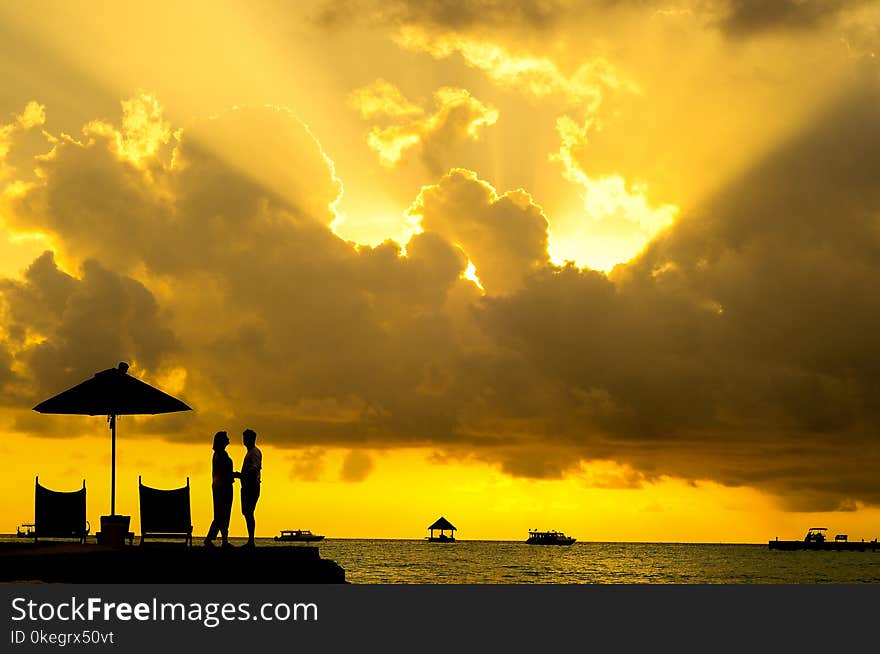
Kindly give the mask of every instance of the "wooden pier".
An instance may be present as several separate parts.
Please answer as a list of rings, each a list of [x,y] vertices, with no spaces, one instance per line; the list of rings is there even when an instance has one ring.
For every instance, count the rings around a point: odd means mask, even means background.
[[[320,558],[317,546],[268,546],[252,548],[187,547],[177,543],[160,543],[112,548],[93,544],[37,543],[0,543],[0,582],[93,583],[254,583],[258,584],[345,583],[345,570],[334,561]]]
[[[875,539],[871,541],[823,541],[819,542],[813,541],[808,542],[803,540],[787,541],[776,540],[769,540],[769,550],[796,551],[800,550],[821,551],[880,551],[880,543]]]

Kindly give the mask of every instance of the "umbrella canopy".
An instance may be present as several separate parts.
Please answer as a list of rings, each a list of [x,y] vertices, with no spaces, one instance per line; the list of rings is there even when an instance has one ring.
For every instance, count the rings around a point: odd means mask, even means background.
[[[117,367],[98,372],[93,377],[42,402],[33,408],[36,412],[49,414],[108,415],[112,436],[111,515],[115,515],[115,463],[116,441],[116,416],[127,415],[157,414],[191,410],[185,403],[142,381],[127,374],[128,364],[123,362]]]
[[[93,377],[38,404],[33,410],[47,414],[108,415],[107,416],[157,414],[191,410],[184,402],[138,379],[127,374],[128,365],[120,362],[119,367],[109,369],[96,373]]]

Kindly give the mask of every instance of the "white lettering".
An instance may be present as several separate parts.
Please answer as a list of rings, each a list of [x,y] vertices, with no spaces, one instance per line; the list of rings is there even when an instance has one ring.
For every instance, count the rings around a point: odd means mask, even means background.
[[[25,619],[28,613],[19,605],[25,602],[25,598],[18,597],[13,599],[12,604],[13,611],[19,611],[18,618],[14,614],[11,620],[15,621],[19,621]]]

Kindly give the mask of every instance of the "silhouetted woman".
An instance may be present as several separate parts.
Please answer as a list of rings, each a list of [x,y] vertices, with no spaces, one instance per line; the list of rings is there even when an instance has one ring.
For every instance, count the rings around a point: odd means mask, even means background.
[[[233,464],[231,458],[225,450],[230,442],[226,431],[218,431],[214,437],[213,448],[214,452],[212,464],[213,520],[203,544],[208,547],[213,547],[213,540],[220,532],[223,547],[232,547],[228,542],[228,531],[230,520],[233,497]]]

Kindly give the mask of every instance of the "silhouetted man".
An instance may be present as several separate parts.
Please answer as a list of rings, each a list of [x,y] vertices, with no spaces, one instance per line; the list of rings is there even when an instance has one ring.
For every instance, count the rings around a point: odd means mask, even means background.
[[[251,428],[243,431],[243,444],[247,449],[240,472],[235,474],[241,481],[241,509],[246,521],[248,533],[248,540],[244,547],[254,547],[255,520],[254,512],[260,493],[262,458],[261,451],[255,446],[256,434]]]

